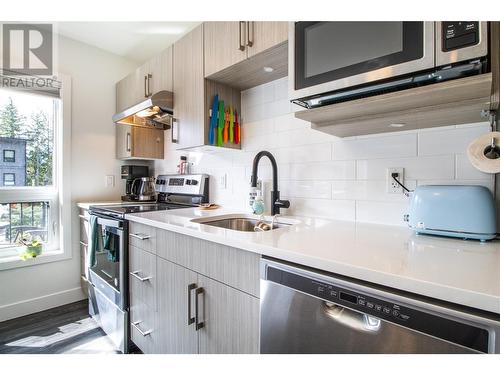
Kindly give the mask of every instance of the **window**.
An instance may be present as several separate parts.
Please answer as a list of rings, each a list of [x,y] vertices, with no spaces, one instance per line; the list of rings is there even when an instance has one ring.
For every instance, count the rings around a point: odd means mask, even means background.
[[[70,99],[69,95],[71,82],[66,78],[68,84],[65,99],[34,91],[25,91],[0,88],[0,147],[3,151],[4,164],[0,163],[0,174],[3,178],[0,187],[0,270],[3,269],[67,258],[71,253],[70,225],[71,219],[71,203],[69,195],[69,165],[64,161],[68,159],[69,148],[62,147],[70,142],[70,132],[63,130],[63,118],[69,125],[70,115]],[[27,242],[35,240],[42,243],[41,255],[23,262],[23,256],[29,249]],[[65,235],[61,236],[63,223],[66,228]],[[63,114],[63,99],[65,110]]]
[[[15,150],[4,150],[3,153],[3,161],[6,162],[15,162]]]
[[[13,173],[4,173],[3,176],[3,185],[6,186],[15,186],[15,174]]]

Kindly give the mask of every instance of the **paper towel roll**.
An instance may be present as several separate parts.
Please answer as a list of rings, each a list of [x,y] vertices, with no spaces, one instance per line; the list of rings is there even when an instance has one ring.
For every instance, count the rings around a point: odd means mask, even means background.
[[[468,157],[473,166],[479,170],[486,173],[500,173],[500,158],[495,159],[491,159],[485,156],[485,152],[489,151],[491,147],[492,143],[492,139],[494,139],[498,151],[500,151],[500,132],[490,132],[478,138],[471,143],[468,147],[467,151]]]

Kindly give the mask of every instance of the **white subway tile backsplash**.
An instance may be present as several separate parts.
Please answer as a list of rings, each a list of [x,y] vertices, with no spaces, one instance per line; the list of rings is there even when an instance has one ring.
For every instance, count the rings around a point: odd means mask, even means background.
[[[349,180],[355,178],[355,161],[327,161],[325,162],[303,163],[297,163],[284,165],[280,165],[280,178],[283,179],[310,180]]]
[[[428,132],[420,132],[418,140],[418,155],[440,155],[458,153],[464,153],[470,143],[481,135],[490,131],[489,123],[478,123],[470,126],[439,130]]]
[[[354,221],[355,219],[355,201],[343,200],[305,199],[295,198],[297,199],[291,199],[291,204],[290,209],[284,210],[284,213],[300,216],[307,216],[332,219]]]
[[[443,155],[441,156],[398,158],[380,159],[360,160],[356,161],[356,167],[357,179],[364,180],[370,180],[385,179],[387,168],[398,167],[404,168],[404,179],[453,179],[455,175],[455,160],[454,155]]]
[[[306,198],[327,199],[331,199],[332,195],[332,189],[331,182],[327,181],[299,181],[290,180],[286,181],[280,181],[280,190],[283,196],[294,198]]]
[[[412,133],[410,134],[383,136],[370,138],[352,139],[347,140],[339,138],[336,138],[333,143],[333,158],[336,160],[361,159],[382,158],[390,158],[416,156],[417,140],[417,134]]]
[[[332,152],[332,145],[329,143],[323,143],[319,144],[300,146],[281,148],[276,150],[276,156],[277,162],[281,164],[286,163],[296,163],[307,162],[324,161],[331,160]]]
[[[397,194],[387,193],[387,184],[385,180],[378,181],[372,180],[354,180],[350,181],[334,181],[332,184],[332,199],[346,199],[360,201],[358,200],[381,201],[390,201],[394,202],[401,201],[407,201],[408,198],[402,193]],[[412,180],[405,180],[405,186],[410,190],[414,189],[416,185],[416,181]]]
[[[299,129],[310,129],[310,122],[295,118],[294,113],[290,113],[281,116],[275,117],[274,122],[274,127],[277,132],[294,130]]]
[[[387,194],[386,189],[386,169],[390,167],[401,167],[405,169],[405,184],[411,189],[424,184],[478,184],[493,189],[493,177],[476,170],[467,159],[466,148],[471,141],[489,130],[487,122],[346,138],[337,138],[312,129],[308,122],[295,118],[293,111],[304,109],[290,103],[288,99],[288,80],[286,77],[242,92],[242,151],[219,150],[208,153],[175,151],[166,133],[165,160],[155,162],[155,173],[175,173],[180,155],[187,155],[194,172],[210,174],[210,200],[227,207],[234,207],[244,212],[248,211],[248,196],[253,159],[258,151],[268,150],[276,157],[278,165],[279,188],[283,198],[291,201],[291,209],[283,210],[284,214],[405,226],[403,216],[408,210],[409,199],[402,194]],[[272,174],[271,164],[267,158],[262,158],[259,167],[259,178],[264,182],[265,202],[269,208]],[[219,184],[220,176],[227,175],[227,186],[224,190]]]
[[[462,180],[478,180],[482,179],[489,180],[491,179],[491,175],[480,171],[474,167],[470,162],[466,154],[457,154],[456,157],[456,178]]]
[[[404,226],[408,225],[403,220],[404,215],[408,213],[408,202],[386,202],[364,201],[356,201],[356,221],[390,225]]]

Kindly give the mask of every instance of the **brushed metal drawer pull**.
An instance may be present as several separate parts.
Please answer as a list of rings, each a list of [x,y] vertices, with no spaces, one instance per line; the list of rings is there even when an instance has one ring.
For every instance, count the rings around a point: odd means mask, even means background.
[[[137,329],[140,334],[145,337],[146,336],[150,335],[152,332],[152,330],[143,331],[139,328],[139,324],[143,322],[141,321],[136,321],[131,323],[133,327]]]
[[[195,327],[196,331],[197,331],[205,326],[204,322],[200,322],[199,315],[199,297],[200,293],[204,298],[204,289],[200,287],[201,288],[197,288],[195,292]]]
[[[142,240],[150,239],[151,237],[152,236],[143,233],[139,233],[133,234],[135,233],[130,233],[129,236],[130,236],[137,239]]]
[[[144,282],[152,279],[153,278],[152,276],[142,277],[139,276],[140,270],[138,270],[136,271],[130,272],[130,276],[131,275],[136,278],[142,282]]]
[[[188,285],[187,296],[188,301],[187,302],[187,313],[188,317],[187,324],[188,326],[195,322],[195,318],[191,316],[191,294],[192,290],[196,289],[197,285],[193,283]]]

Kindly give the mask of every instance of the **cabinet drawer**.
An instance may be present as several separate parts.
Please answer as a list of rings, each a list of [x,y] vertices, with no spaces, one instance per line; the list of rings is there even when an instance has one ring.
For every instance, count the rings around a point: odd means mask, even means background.
[[[133,342],[146,354],[156,353],[158,330],[157,331],[156,313],[152,308],[145,304],[139,301],[134,301],[130,306],[130,336]]]
[[[129,270],[130,300],[132,305],[135,302],[141,302],[148,306],[153,310],[156,310],[156,285],[157,281],[156,274],[156,256],[150,253],[133,246],[129,246]]]
[[[157,233],[158,242],[157,251],[158,256],[178,264],[250,294],[258,297],[260,284],[259,275],[259,265],[260,255],[246,251],[180,234],[164,230],[158,230]]]
[[[139,223],[129,222],[129,245],[150,252],[154,254],[156,253],[156,229],[153,227],[145,225]]]

